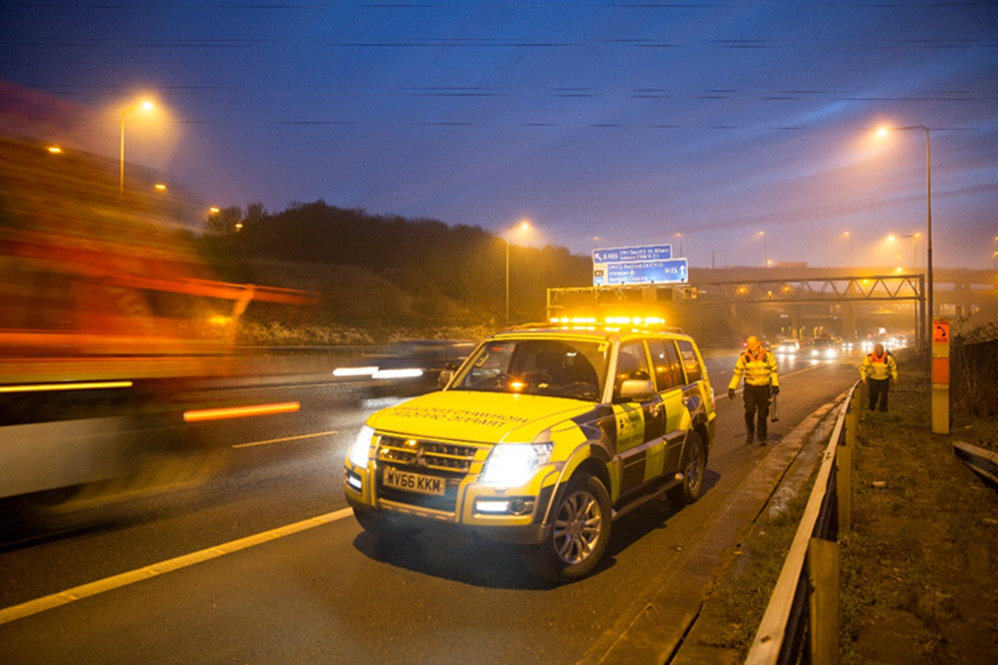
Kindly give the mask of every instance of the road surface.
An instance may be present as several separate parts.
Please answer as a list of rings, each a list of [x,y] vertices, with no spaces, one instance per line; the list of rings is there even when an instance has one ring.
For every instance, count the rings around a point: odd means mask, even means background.
[[[387,548],[361,530],[346,508],[341,488],[342,460],[360,425],[371,411],[394,400],[359,400],[343,387],[317,384],[247,390],[239,397],[262,401],[301,401],[299,412],[201,425],[198,435],[215,443],[214,475],[204,484],[71,515],[53,515],[43,529],[7,520],[0,547],[0,657],[1,663],[188,663],[192,662],[287,663],[598,663],[619,659],[621,638],[645,608],[647,595],[676,585],[677,603],[691,600],[674,576],[679,567],[694,565],[698,546],[747,475],[780,445],[780,439],[814,411],[846,390],[858,377],[859,354],[835,362],[781,361],[780,422],[771,425],[770,446],[746,445],[741,403],[725,397],[734,356],[711,357],[706,361],[718,403],[718,433],[709,460],[705,495],[698,503],[681,508],[663,498],[617,521],[605,559],[592,577],[559,587],[536,580],[522,569],[517,549],[430,531],[399,548]]]

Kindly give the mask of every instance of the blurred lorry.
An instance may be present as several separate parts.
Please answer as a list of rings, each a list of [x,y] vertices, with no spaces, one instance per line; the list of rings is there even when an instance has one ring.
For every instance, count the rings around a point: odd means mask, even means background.
[[[127,493],[152,484],[191,480],[194,466],[182,460],[198,453],[198,439],[182,429],[182,414],[190,405],[186,397],[210,381],[239,374],[242,360],[230,351],[238,321],[252,301],[300,306],[312,302],[304,292],[214,281],[192,245],[190,235],[180,230],[151,187],[145,192],[119,189],[117,162],[66,148],[54,150],[44,143],[18,137],[0,137],[0,498],[29,495],[47,499]]]

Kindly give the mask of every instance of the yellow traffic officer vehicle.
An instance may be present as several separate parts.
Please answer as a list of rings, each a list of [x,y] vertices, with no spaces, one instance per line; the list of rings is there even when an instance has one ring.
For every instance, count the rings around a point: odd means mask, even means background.
[[[360,431],[345,460],[344,492],[362,528],[384,539],[404,539],[431,525],[446,525],[502,541],[530,545],[527,560],[533,570],[558,582],[581,578],[597,565],[607,545],[613,520],[664,492],[678,502],[691,503],[700,497],[715,426],[714,394],[695,340],[679,331],[656,330],[618,322],[613,326],[547,324],[521,327],[497,333],[477,347],[459,368],[441,374],[443,389],[374,413]]]

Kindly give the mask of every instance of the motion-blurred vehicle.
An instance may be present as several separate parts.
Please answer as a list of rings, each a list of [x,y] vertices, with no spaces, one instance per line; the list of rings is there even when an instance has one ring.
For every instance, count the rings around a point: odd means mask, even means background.
[[[540,575],[564,582],[584,576],[596,566],[607,545],[613,520],[663,491],[679,502],[692,502],[700,498],[716,418],[713,392],[695,340],[681,333],[617,326],[540,324],[497,333],[477,347],[459,369],[440,374],[445,388],[373,414],[358,434],[344,464],[344,495],[364,529],[383,539],[404,539],[429,526],[443,525],[502,541],[531,545],[528,563]]]
[[[448,367],[456,368],[475,347],[476,343],[468,340],[432,339],[397,340],[384,347],[371,350],[352,364],[337,368],[333,373],[334,377],[351,381],[355,385],[365,387],[373,396],[418,394],[437,388],[439,375]]]
[[[184,427],[201,404],[190,397],[208,382],[238,375],[241,359],[230,351],[238,321],[252,302],[309,305],[311,298],[302,292],[215,281],[163,203],[149,194],[119,189],[117,163],[65,147],[55,152],[43,143],[0,136],[0,394],[4,416],[0,428],[0,498],[45,494],[44,503],[73,496],[124,496],[140,488],[191,481],[207,468],[200,456],[206,443]],[[190,454],[199,458],[191,465],[182,460]]]
[[[841,354],[840,346],[838,342],[835,338],[827,337],[818,337],[814,339],[811,349],[811,358],[819,360],[833,360],[838,358]]]
[[[784,339],[776,346],[776,353],[782,355],[796,355],[800,349],[800,344],[798,340],[794,339]]]

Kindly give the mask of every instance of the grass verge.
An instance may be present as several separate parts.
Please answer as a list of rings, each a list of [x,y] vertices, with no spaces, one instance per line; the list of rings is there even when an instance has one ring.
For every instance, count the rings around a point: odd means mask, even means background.
[[[855,456],[852,533],[840,537],[840,654],[842,663],[886,663],[991,662],[998,650],[998,560],[998,496],[952,455],[953,440],[977,443],[994,438],[994,421],[962,420],[955,414],[951,435],[931,434],[931,389],[927,373],[912,359],[900,362],[901,383],[892,388],[890,413],[864,411]]]

